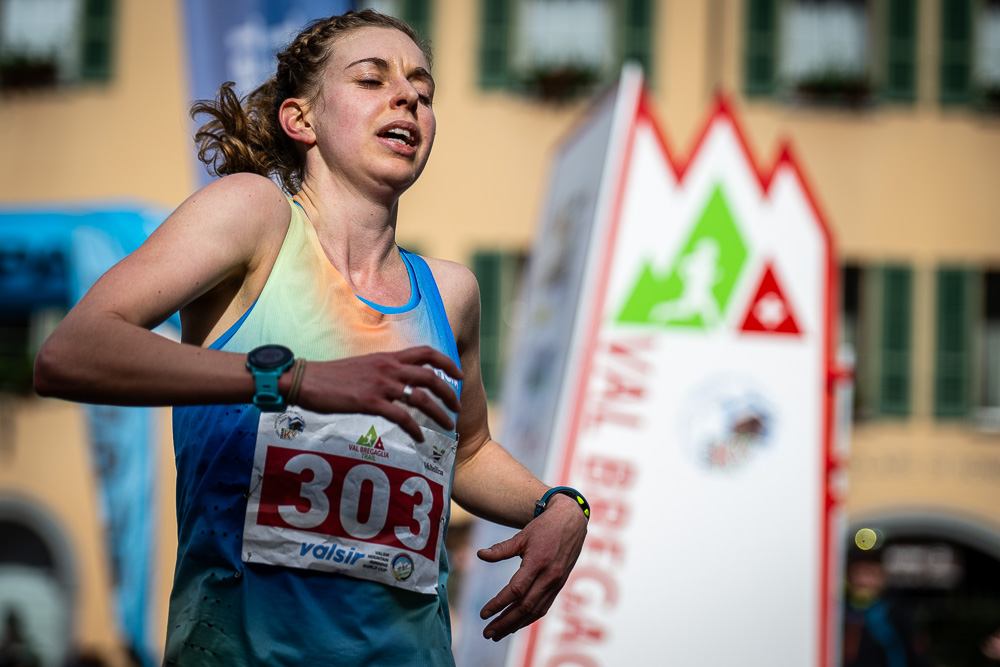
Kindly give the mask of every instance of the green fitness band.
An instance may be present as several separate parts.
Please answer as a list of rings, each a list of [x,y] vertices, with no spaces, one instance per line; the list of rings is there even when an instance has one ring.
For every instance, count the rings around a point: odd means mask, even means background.
[[[536,501],[534,516],[537,517],[545,510],[551,497],[558,494],[565,495],[575,499],[579,505],[588,521],[591,513],[589,504],[580,492],[570,487],[561,486],[551,488],[545,493],[541,499]]]
[[[287,347],[276,345],[266,345],[255,348],[247,356],[246,367],[253,374],[255,385],[255,392],[253,398],[254,405],[266,412],[275,412],[284,408],[285,402],[278,389],[278,381],[281,375],[293,366],[294,360],[294,355]]]

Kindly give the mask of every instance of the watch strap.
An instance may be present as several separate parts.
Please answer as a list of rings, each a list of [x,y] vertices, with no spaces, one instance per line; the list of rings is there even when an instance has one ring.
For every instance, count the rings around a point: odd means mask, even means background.
[[[576,500],[588,521],[590,517],[591,512],[589,504],[583,495],[574,488],[565,486],[560,486],[549,489],[535,504],[535,509],[534,516],[537,517],[546,509],[551,498],[555,495],[566,495]]]
[[[293,366],[295,360],[290,350],[281,346],[268,346],[277,348],[281,351],[287,353],[289,357],[287,362],[273,368],[262,368],[252,362],[255,352],[263,348],[258,348],[250,352],[247,359],[247,367],[253,376],[255,385],[253,404],[263,411],[275,412],[284,409],[286,402],[279,390],[279,380],[282,375]]]

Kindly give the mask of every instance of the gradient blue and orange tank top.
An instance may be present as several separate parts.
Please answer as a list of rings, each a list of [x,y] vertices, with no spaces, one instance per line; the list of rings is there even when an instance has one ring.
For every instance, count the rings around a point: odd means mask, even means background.
[[[178,553],[169,611],[165,664],[181,666],[331,664],[354,665],[453,665],[447,592],[448,560],[442,543],[447,526],[451,478],[433,484],[434,472],[418,475],[382,465],[392,448],[382,450],[383,425],[359,415],[359,439],[339,440],[358,460],[321,453],[296,452],[302,421],[315,421],[312,414],[264,414],[252,405],[217,405],[174,408],[174,441],[177,471]],[[282,344],[306,360],[326,360],[428,344],[458,361],[456,343],[431,271],[420,257],[399,249],[410,274],[411,298],[404,307],[383,307],[358,298],[325,256],[312,225],[300,207],[293,205],[289,228],[269,278],[256,304],[210,347],[244,354],[261,344]],[[274,544],[271,552],[312,563],[288,567],[280,555],[262,563],[245,543],[244,530],[254,522],[260,499],[263,431],[273,442],[266,452],[292,452],[285,459],[313,460],[330,470],[345,462],[368,509],[336,510],[323,495],[321,506],[307,500],[274,501],[273,524],[288,514],[307,537],[286,545]],[[410,528],[395,528],[401,540],[420,549],[401,550],[390,529],[369,528],[393,513],[378,515],[379,479],[404,479],[394,489],[410,494],[415,518]],[[407,584],[416,551],[435,559],[437,568],[436,593],[419,592],[323,569],[337,562],[378,571],[392,583]],[[443,508],[429,521],[418,511],[431,485],[444,490]],[[348,520],[361,541],[342,542],[323,534],[342,532]],[[440,549],[426,541],[426,532],[439,530]],[[280,492],[280,484],[265,481],[271,495]],[[431,457],[423,465],[437,469]],[[328,512],[312,521],[318,509]],[[442,430],[425,421],[422,427]],[[300,493],[293,483],[288,494]]]

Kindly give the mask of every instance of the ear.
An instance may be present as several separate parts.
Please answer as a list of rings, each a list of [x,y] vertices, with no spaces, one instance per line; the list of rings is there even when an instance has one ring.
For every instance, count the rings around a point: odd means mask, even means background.
[[[287,98],[279,108],[279,121],[284,132],[292,139],[310,146],[315,143],[316,139],[311,120],[310,110],[307,102],[300,98]]]

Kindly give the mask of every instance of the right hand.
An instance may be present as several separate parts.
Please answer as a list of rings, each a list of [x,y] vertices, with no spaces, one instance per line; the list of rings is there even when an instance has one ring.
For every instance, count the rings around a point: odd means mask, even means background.
[[[446,429],[455,429],[455,423],[434,397],[456,414],[459,410],[459,399],[454,389],[431,369],[439,369],[456,380],[462,379],[462,371],[450,358],[430,346],[420,346],[389,353],[378,353],[323,362],[309,361],[304,373],[297,403],[305,409],[320,413],[361,413],[381,416],[397,424],[419,443],[425,440],[419,426],[405,406],[419,410]],[[406,404],[401,403],[406,385],[412,386],[414,390]]]

